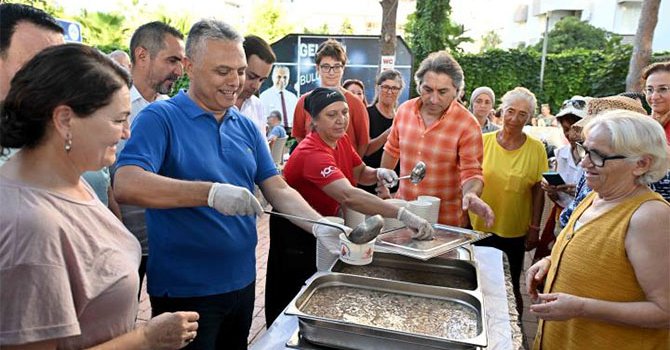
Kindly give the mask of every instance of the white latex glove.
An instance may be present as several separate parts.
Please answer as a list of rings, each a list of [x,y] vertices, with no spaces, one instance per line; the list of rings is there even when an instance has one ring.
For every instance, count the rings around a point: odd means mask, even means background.
[[[383,185],[390,188],[391,187],[395,186],[398,182],[398,176],[395,172],[394,170],[383,168],[377,168],[377,170],[376,175],[378,180],[383,183]]]
[[[334,225],[341,228],[342,230],[330,226],[317,224],[313,224],[312,228],[312,232],[319,242],[325,246],[331,253],[335,254],[339,254],[340,247],[340,243],[339,236],[342,232],[343,229],[347,235],[353,230],[346,226],[334,223],[322,217],[318,222],[322,222]]]
[[[228,184],[214,183],[210,189],[208,197],[208,205],[225,215],[259,215],[263,213],[263,208],[253,194],[246,188]]]
[[[432,239],[434,234],[434,230],[431,224],[426,220],[418,216],[405,208],[401,207],[398,213],[397,219],[401,221],[408,227],[414,231],[413,238],[420,240],[428,240]]]

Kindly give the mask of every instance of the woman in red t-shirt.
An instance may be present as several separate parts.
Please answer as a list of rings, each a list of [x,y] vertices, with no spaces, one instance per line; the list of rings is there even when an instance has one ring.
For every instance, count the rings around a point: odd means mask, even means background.
[[[376,169],[366,166],[353,148],[346,133],[349,120],[348,106],[342,93],[336,90],[325,88],[317,88],[305,99],[305,105],[312,116],[313,131],[299,144],[290,157],[283,170],[287,183],[299,192],[312,207],[324,216],[338,216],[341,205],[367,215],[380,214],[385,217],[396,218],[415,231],[417,239],[428,239],[432,237],[433,231],[432,226],[424,219],[404,209],[391,204],[363,190],[356,187],[357,183],[368,185],[375,184],[394,185],[397,181],[397,174],[392,170],[380,168]],[[268,260],[265,300],[266,324],[270,325],[300,289],[307,278],[316,272],[316,239],[285,219],[273,215],[270,219],[270,248]],[[327,239],[340,241],[338,237],[319,237],[320,241]]]

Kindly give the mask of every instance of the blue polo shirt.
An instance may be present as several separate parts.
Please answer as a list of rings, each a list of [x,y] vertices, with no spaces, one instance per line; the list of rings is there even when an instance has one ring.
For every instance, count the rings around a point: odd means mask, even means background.
[[[229,108],[220,125],[211,113],[203,111],[183,90],[170,100],[157,101],[141,111],[133,124],[131,135],[118,160],[118,167],[134,165],[154,173],[174,179],[219,182],[242,186],[254,192],[254,183],[258,184],[278,173],[263,136],[250,119],[243,117],[235,108]],[[226,216],[211,208],[204,206],[167,209],[146,209],[146,218],[149,241],[149,254],[147,271],[148,293],[153,296],[190,297],[220,294],[241,289],[255,280],[255,248],[257,243],[256,216]]]

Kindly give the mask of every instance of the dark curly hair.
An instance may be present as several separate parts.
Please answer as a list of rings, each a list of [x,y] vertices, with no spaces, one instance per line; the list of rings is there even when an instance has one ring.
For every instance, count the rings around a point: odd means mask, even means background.
[[[67,105],[81,118],[88,117],[97,110],[108,105],[116,92],[124,86],[130,87],[131,82],[129,74],[121,67],[96,49],[85,45],[77,44],[66,44],[48,48],[38,54],[19,70],[12,80],[10,90],[0,110],[0,155],[6,155],[10,148],[34,148],[42,142],[56,106]]]

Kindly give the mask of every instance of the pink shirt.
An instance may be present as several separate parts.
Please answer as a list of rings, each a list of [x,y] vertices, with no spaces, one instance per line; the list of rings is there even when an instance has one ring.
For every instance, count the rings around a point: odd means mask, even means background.
[[[123,225],[99,200],[83,201],[0,177],[0,270],[0,345],[15,345],[60,338],[57,349],[80,349],[102,343],[132,330],[137,315],[139,280],[137,272],[140,260],[140,247],[138,242]]]

